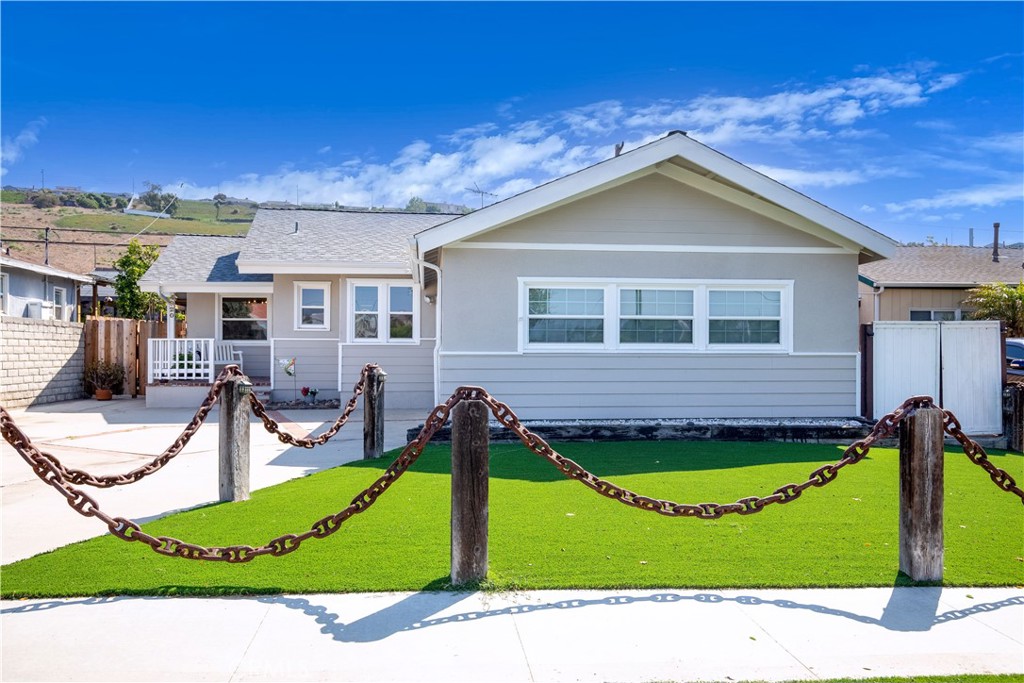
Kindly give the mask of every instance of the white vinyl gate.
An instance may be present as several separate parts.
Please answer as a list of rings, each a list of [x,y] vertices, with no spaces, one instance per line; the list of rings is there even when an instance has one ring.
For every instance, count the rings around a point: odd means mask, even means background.
[[[1001,356],[1000,327],[998,321],[950,321],[946,322],[875,322],[873,346],[873,408],[876,418],[889,412],[913,395],[930,395],[942,406],[955,414],[966,432],[976,434],[997,434],[1002,432],[1002,385],[1004,360]]]

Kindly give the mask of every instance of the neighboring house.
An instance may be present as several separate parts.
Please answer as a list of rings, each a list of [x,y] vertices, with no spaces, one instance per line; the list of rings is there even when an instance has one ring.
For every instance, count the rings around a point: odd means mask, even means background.
[[[140,283],[144,289],[188,297],[189,334],[241,348],[247,375],[270,374],[276,396],[291,398],[293,385],[319,387],[322,398],[347,394],[364,362],[379,362],[387,372],[387,406],[427,409],[463,383],[483,386],[525,418],[770,417],[854,416],[860,412],[856,282],[858,265],[889,256],[896,244],[890,239],[675,131],[662,139],[466,215],[260,209],[246,238],[176,237]],[[284,371],[294,357],[294,378]]]
[[[859,272],[860,324],[876,321],[934,321],[966,319],[969,312],[963,303],[969,289],[996,282],[1017,285],[1024,277],[1024,250],[999,247],[998,261],[994,261],[993,247],[937,246],[908,247],[901,246],[886,260],[861,265]]]
[[[19,260],[3,254],[0,258],[0,314],[17,317],[52,319],[67,321],[78,321],[79,288],[93,283],[93,278],[44,265]]]

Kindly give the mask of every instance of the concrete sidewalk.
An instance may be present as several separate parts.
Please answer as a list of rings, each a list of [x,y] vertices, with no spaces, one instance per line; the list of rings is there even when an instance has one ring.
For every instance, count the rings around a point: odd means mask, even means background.
[[[838,590],[616,591],[543,591],[509,595],[454,593],[417,593],[281,596],[212,599],[124,597],[0,603],[3,640],[2,680],[8,681],[646,681],[810,680],[835,677],[912,676],[971,673],[1024,673],[1024,589],[879,588]]]
[[[123,597],[0,602],[0,681],[603,681],[786,680],[893,675],[1024,672],[1024,588],[991,589],[881,588],[844,590],[778,590],[542,591],[511,594],[411,593],[245,597],[216,599]],[[194,411],[145,409],[142,401],[125,399],[107,403],[77,401],[11,412],[16,422],[42,450],[53,453],[68,465],[99,473],[126,472],[147,462],[173,442]],[[5,442],[0,449],[2,476],[2,555],[4,564],[107,531],[101,523],[76,514],[52,488],[42,483]],[[142,521],[217,499],[217,417],[215,412],[182,454],[163,470],[131,486],[89,491],[109,513]],[[360,414],[329,445],[309,450],[286,447],[256,423],[252,423],[252,488],[267,486],[363,457]],[[296,410],[281,414],[284,426],[298,436],[327,428],[337,412]],[[423,414],[390,412],[385,434],[387,449],[405,444],[405,430],[422,422]]]

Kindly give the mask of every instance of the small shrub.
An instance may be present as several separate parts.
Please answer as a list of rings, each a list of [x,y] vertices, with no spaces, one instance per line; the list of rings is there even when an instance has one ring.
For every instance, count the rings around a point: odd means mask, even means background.
[[[119,363],[103,361],[90,363],[86,368],[83,378],[83,384],[85,391],[89,394],[93,394],[96,389],[109,389],[116,394],[124,393],[124,382],[126,378],[124,367]]]
[[[44,208],[52,208],[58,206],[60,202],[56,196],[48,192],[42,192],[32,197],[32,203],[35,208],[43,209]]]
[[[99,203],[94,199],[87,195],[80,195],[75,198],[76,205],[83,208],[94,209],[99,209],[100,207]]]

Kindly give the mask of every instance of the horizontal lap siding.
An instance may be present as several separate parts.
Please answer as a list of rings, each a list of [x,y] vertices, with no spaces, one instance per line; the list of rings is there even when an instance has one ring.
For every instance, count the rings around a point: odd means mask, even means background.
[[[368,363],[378,363],[387,374],[385,406],[398,409],[430,409],[434,404],[433,341],[424,341],[417,345],[370,345],[344,344],[342,351],[342,385],[349,388],[358,381],[362,368]]]
[[[337,342],[328,340],[275,340],[271,371],[274,373],[274,399],[279,400],[289,400],[294,398],[295,389],[307,386],[319,389],[318,400],[337,397],[338,371]],[[295,377],[286,374],[282,367],[281,360],[295,358]]]
[[[852,356],[777,356],[571,355],[460,355],[442,355],[442,396],[461,384],[481,385],[524,418],[649,418],[744,417],[770,418],[793,417],[846,417],[856,415],[856,358]]]

